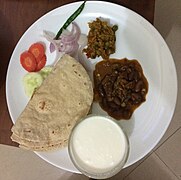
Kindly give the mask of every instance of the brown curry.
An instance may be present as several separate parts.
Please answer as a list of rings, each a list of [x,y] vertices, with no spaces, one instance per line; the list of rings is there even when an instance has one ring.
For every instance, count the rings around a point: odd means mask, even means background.
[[[148,83],[143,73],[142,67],[137,60],[129,60],[125,58],[120,60],[114,59],[104,60],[96,64],[94,75],[94,97],[95,101],[99,102],[100,105],[109,115],[118,120],[123,119],[130,119],[135,109],[143,103],[146,99],[146,95],[148,91]]]

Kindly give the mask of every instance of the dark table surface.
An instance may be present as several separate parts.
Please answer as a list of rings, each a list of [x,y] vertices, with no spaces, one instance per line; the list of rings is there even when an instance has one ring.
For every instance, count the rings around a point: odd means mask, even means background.
[[[30,25],[39,18],[46,13],[51,10],[58,7],[72,2],[77,2],[70,0],[36,0],[30,1],[32,0],[0,0],[0,144],[4,144],[14,146],[18,145],[10,140],[12,123],[7,106],[5,90],[6,82],[6,74],[10,58],[13,51],[18,41],[23,34]],[[154,10],[155,0],[111,0],[108,2],[112,2],[126,7],[136,12],[146,18],[149,22],[153,23],[154,15]],[[16,95],[16,92],[13,93]]]

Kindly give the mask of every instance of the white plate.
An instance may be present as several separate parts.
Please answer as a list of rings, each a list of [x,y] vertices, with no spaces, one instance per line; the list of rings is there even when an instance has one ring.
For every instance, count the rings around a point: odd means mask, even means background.
[[[111,56],[117,58],[138,59],[143,69],[149,83],[149,89],[146,102],[141,105],[134,113],[132,118],[128,121],[120,121],[120,124],[123,126],[129,137],[130,145],[130,154],[125,167],[127,167],[141,159],[152,150],[163,136],[172,118],[175,107],[177,95],[177,77],[174,62],[171,54],[164,40],[153,26],[141,16],[130,10],[121,6],[107,2],[95,1],[88,1],[82,13],[77,17],[76,21],[80,27],[83,33],[88,33],[88,27],[87,22],[91,21],[98,17],[108,18],[112,24],[118,24],[119,28],[115,35],[117,36],[116,53]],[[24,34],[19,41],[12,55],[9,65],[7,75],[6,87],[7,103],[12,120],[14,123],[28,102],[28,98],[25,96],[22,84],[22,78],[26,73],[19,63],[19,57],[22,52],[28,49],[31,44],[38,41],[42,41],[46,43],[47,47],[49,43],[41,36],[44,29],[56,33],[65,21],[79,6],[81,2],[76,2],[58,8],[48,13],[35,22]],[[68,155],[67,148],[55,152],[35,153],[45,160],[54,165],[63,169],[73,172],[78,172],[70,160]],[[49,54],[48,47],[46,51],[48,59],[47,64],[52,64],[56,55],[52,54]],[[99,107],[93,106],[93,112],[104,113]]]

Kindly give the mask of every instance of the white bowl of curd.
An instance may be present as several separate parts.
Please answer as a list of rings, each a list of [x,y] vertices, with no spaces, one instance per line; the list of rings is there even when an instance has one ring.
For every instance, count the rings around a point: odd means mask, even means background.
[[[118,124],[115,120],[108,116],[90,115],[78,122],[73,129],[70,136],[69,140],[68,149],[70,157],[73,163],[78,170],[83,174],[91,178],[99,179],[103,179],[111,177],[118,173],[124,166],[127,160],[129,152],[129,143],[128,139],[123,130]]]

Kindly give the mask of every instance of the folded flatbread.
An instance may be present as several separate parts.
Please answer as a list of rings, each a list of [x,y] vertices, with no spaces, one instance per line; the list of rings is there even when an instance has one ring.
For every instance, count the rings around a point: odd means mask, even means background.
[[[50,74],[44,81],[40,87],[36,90],[24,110],[19,117],[12,128],[13,133],[11,137],[12,140],[20,144],[20,148],[21,147],[35,151],[46,151],[66,147],[70,133],[76,122],[87,115],[90,109],[93,99],[93,92],[92,83],[86,71],[80,63],[73,58],[68,55],[64,55],[57,63]]]

